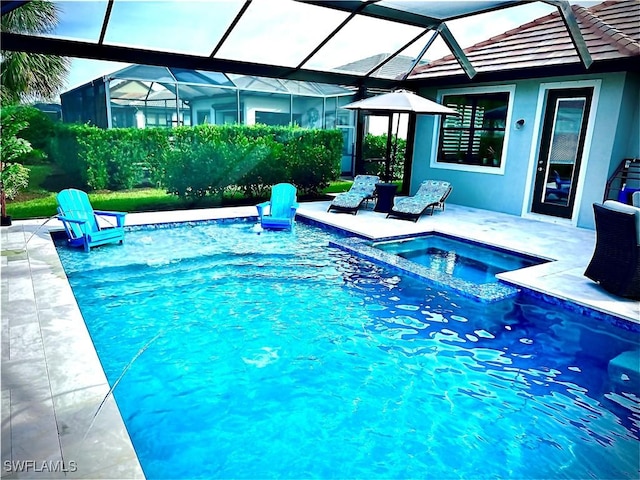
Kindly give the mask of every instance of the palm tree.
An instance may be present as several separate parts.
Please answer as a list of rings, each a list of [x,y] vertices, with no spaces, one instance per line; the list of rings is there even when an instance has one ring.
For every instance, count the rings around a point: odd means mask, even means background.
[[[1,54],[0,75],[0,104],[4,105],[39,100],[51,100],[59,91],[65,82],[70,65],[70,59],[63,57],[2,50]],[[58,7],[48,1],[28,2],[1,17],[0,28],[4,32],[32,34],[37,33],[49,33],[53,31],[58,22]]]

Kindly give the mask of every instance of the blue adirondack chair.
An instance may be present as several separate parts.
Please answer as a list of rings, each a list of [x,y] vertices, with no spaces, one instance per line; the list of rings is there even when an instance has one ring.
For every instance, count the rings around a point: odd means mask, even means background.
[[[58,217],[63,223],[68,239],[69,246],[82,247],[87,253],[92,247],[114,242],[122,243],[124,239],[124,225],[126,213],[106,211],[93,210],[87,194],[81,190],[73,189],[68,189],[60,191],[56,197],[58,205]],[[101,226],[97,217],[107,217],[106,223],[113,226]],[[116,224],[112,225],[114,220]]]
[[[296,195],[296,189],[292,184],[284,183],[276,184],[272,189],[270,201],[264,202],[256,205],[261,226],[266,229],[291,229],[293,225],[296,212],[298,205]]]

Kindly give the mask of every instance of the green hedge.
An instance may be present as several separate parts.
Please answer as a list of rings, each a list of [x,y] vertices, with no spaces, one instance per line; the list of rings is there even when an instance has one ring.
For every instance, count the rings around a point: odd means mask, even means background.
[[[56,129],[56,134],[52,142],[52,159],[65,172],[70,184],[93,190],[119,190],[130,189],[140,182],[144,175],[150,176],[153,181],[160,182],[163,176],[165,151],[168,147],[168,134],[165,130],[155,129],[144,130],[136,129],[114,129],[106,130],[86,125],[69,125],[61,124]]]
[[[26,127],[18,132],[17,137],[27,140],[34,149],[14,160],[20,163],[27,164],[37,164],[47,160],[51,156],[50,147],[50,143],[55,134],[55,123],[43,112],[34,107],[25,105],[12,105],[0,108],[0,123],[5,125],[9,122],[24,122]]]
[[[281,127],[229,125],[205,125],[170,129],[100,129],[91,125],[59,125],[53,142],[52,157],[69,178],[70,182],[94,190],[118,190],[129,189],[144,180],[163,187],[180,197],[193,200],[207,195],[220,196],[227,188],[238,188],[247,196],[264,196],[275,183],[290,182],[298,187],[300,196],[317,194],[338,177],[343,140],[339,130],[309,130],[293,127]]]
[[[364,139],[363,144],[363,159],[379,158],[381,159],[386,158],[387,140],[387,135],[377,135],[367,134]],[[392,163],[391,167],[393,180],[402,180],[404,172],[404,163],[406,147],[406,140],[402,138],[398,138],[395,159]],[[365,173],[384,176],[385,172],[385,162],[365,162]],[[396,139],[393,137],[392,142]]]

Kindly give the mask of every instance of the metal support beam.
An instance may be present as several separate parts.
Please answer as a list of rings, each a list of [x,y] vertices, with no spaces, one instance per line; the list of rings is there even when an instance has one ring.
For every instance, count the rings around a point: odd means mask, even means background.
[[[99,44],[103,44],[110,18],[111,13],[113,6],[113,0],[109,0],[107,6],[100,35],[98,42]]]
[[[466,55],[444,22],[439,25],[437,29],[445,42],[456,58],[458,62],[467,75],[469,79],[472,79],[477,73],[475,69],[468,59]]]
[[[142,60],[148,65],[212,71],[298,80],[332,84],[357,86],[362,85],[375,88],[390,89],[397,86],[397,80],[371,77],[366,79],[359,75],[307,69],[296,70],[289,67],[254,63],[169,52],[155,51],[112,45],[99,45],[95,43],[47,37],[38,37],[1,31],[0,40],[3,50],[101,60],[138,64]]]
[[[381,68],[389,62],[403,51],[414,43],[431,30],[426,29],[398,49],[387,58],[374,67],[369,71],[365,75],[365,77],[369,77],[376,71]],[[407,77],[412,69],[415,67],[415,62],[410,69],[403,78],[403,79]],[[422,55],[416,59],[416,63],[419,61]]]
[[[574,13],[569,3],[564,0],[542,0],[543,2],[556,7],[557,8],[570,36],[571,40],[582,63],[587,69],[592,65],[593,61],[581,31]]]
[[[361,110],[358,110],[354,112],[356,116],[356,128],[355,156],[354,163],[352,168],[354,176],[360,174],[364,174],[365,172],[363,149],[365,134],[365,117]],[[354,100],[360,100],[366,98],[367,94],[367,89],[364,87],[360,87],[355,95]]]
[[[209,57],[214,57],[219,50],[227,39],[246,11],[251,4],[252,0],[245,0],[245,2],[238,13],[221,38],[216,46],[211,53]]]
[[[370,17],[425,28],[434,28],[439,24],[438,20],[428,16],[420,15],[399,9],[382,6],[377,4],[380,0],[370,0],[366,2],[347,0],[295,0],[300,2],[351,13],[358,11],[359,14]]]
[[[111,101],[110,88],[111,80],[104,76],[104,82],[105,102],[106,108],[107,124],[107,128],[110,129],[113,127],[112,108]]]
[[[1,15],[4,15],[29,2],[27,1],[2,1],[1,6]]]
[[[402,76],[402,81],[405,81],[425,54],[426,52],[433,43],[439,34],[438,30],[434,31],[431,37],[427,42],[418,55],[417,55],[408,71]]]
[[[357,12],[353,12],[342,22],[304,58],[297,66],[296,69],[300,69],[323,47],[343,28],[351,21],[360,10],[355,11]],[[365,3],[364,5],[360,8],[364,8]]]

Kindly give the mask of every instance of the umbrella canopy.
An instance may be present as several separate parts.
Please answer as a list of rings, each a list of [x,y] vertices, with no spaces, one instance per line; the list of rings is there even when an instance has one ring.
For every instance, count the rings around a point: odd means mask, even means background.
[[[406,113],[452,115],[458,115],[458,112],[452,109],[438,103],[417,95],[415,93],[405,90],[399,90],[392,92],[379,95],[347,104],[343,108],[355,110],[360,110],[373,112],[400,113]]]
[[[393,134],[392,129],[392,117],[394,113],[407,113],[441,115],[460,115],[457,111],[406,90],[398,90],[393,92],[383,94],[361,100],[344,105],[342,108],[354,110],[359,110],[366,114],[369,113],[380,113],[389,115],[389,127],[387,147],[387,154],[385,164],[385,177],[388,182],[391,178],[391,160],[396,154],[399,123],[399,116],[392,152],[391,139]]]

